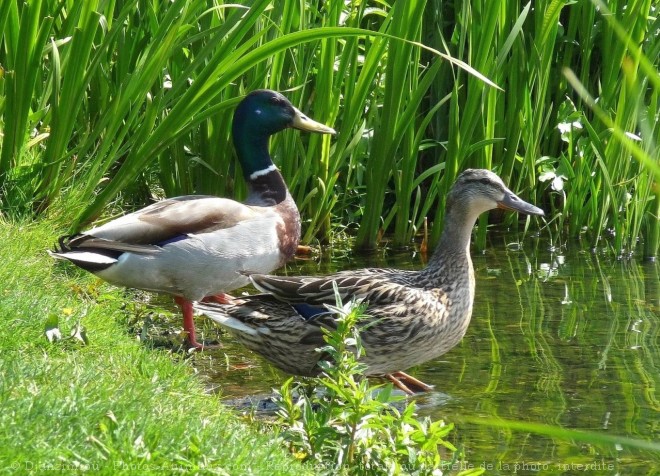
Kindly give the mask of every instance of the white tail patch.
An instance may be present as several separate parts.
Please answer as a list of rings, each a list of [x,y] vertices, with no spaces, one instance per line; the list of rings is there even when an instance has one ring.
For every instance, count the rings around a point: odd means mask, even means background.
[[[100,254],[90,252],[78,251],[64,252],[60,253],[49,251],[48,252],[51,256],[56,258],[69,260],[75,263],[80,262],[107,265],[117,263],[117,259]]]

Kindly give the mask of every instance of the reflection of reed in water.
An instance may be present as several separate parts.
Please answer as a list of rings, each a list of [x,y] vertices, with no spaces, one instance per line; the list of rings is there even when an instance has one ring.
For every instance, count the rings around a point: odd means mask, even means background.
[[[596,453],[608,463],[622,459],[640,466],[660,463],[659,455],[632,453],[624,446],[619,452],[612,444],[596,440],[577,444],[563,428],[590,431],[607,436],[619,435],[643,440],[660,441],[658,390],[660,375],[659,265],[601,261],[588,254],[567,252],[565,256],[547,253],[544,242],[533,252],[497,250],[500,244],[489,246],[486,254],[473,254],[478,289],[471,326],[463,342],[449,353],[414,370],[423,380],[435,384],[438,392],[421,400],[423,413],[456,424],[455,441],[471,458],[492,462],[539,461],[593,463]],[[423,267],[418,255],[386,253],[382,251],[367,257],[349,253],[340,263],[335,256],[324,255],[314,261],[292,263],[287,272],[293,274],[328,273],[337,269],[359,268],[366,265],[400,267],[404,264]],[[224,385],[229,378],[236,382],[234,396],[238,396],[243,384],[250,393],[268,393],[279,380],[274,370],[263,367],[262,361],[254,360],[260,368],[226,370],[213,366]],[[556,437],[538,435],[533,428],[515,429],[466,423],[467,419],[501,419],[518,423],[546,423],[557,429]],[[249,357],[237,348],[229,358],[231,367]]]
[[[657,440],[659,428],[652,429],[653,422],[658,420],[660,408],[657,391],[660,380],[660,349],[659,345],[660,321],[657,311],[658,285],[658,265],[642,265],[631,261],[602,263],[594,256],[589,260],[569,260],[569,265],[559,267],[559,272],[543,287],[547,326],[543,328],[543,334],[556,341],[551,344],[565,380],[561,384],[568,406],[560,422],[564,427],[589,430],[602,429],[614,434]]]
[[[480,381],[481,392],[472,408],[478,408],[479,418],[502,418],[521,424],[530,423],[528,430],[498,425],[488,433],[478,427],[479,437],[464,435],[474,427],[458,427],[459,435],[484,450],[483,442],[488,441],[496,448],[499,461],[541,458],[570,458],[575,462],[590,463],[595,452],[611,463],[622,458],[643,466],[659,460],[657,455],[632,455],[626,447],[618,448],[595,437],[586,447],[570,442],[570,432],[563,429],[590,431],[597,435],[630,437],[646,441],[659,441],[657,388],[660,375],[658,364],[660,360],[658,301],[658,266],[615,262],[600,263],[596,257],[576,254],[560,256],[537,253],[532,262],[522,252],[512,253],[489,253],[488,257],[474,260],[481,297],[475,304],[475,329],[480,339],[488,338],[491,346],[489,379]],[[536,435],[531,423],[547,423],[556,429],[557,438]],[[467,373],[478,364],[479,355],[465,355]],[[474,410],[458,413],[471,421]],[[469,384],[467,376],[462,384]]]
[[[618,319],[625,327],[625,333],[617,340],[620,350],[616,366],[626,398],[626,427],[631,431],[639,432],[640,436],[652,436],[648,430],[654,431],[656,442],[660,437],[660,427],[656,425],[655,429],[647,422],[658,421],[660,414],[660,402],[657,397],[660,384],[660,314],[658,310],[658,300],[660,289],[658,274],[658,265],[649,263],[642,265],[635,262],[623,262],[618,265],[624,278],[620,286],[612,285],[612,307],[616,309]],[[640,423],[650,425],[647,431],[640,432]]]

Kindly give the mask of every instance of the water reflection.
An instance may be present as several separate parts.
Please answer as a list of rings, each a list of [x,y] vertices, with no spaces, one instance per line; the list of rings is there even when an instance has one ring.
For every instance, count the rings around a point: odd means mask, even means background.
[[[482,417],[534,422],[660,441],[660,315],[659,265],[605,259],[574,249],[555,254],[542,242],[525,242],[526,247],[508,246],[503,236],[490,243],[485,253],[473,253],[477,287],[473,317],[467,334],[460,345],[438,359],[410,371],[413,375],[435,386],[437,392],[418,398],[423,413],[457,424],[453,443],[464,452],[466,461],[475,466],[487,465],[490,474],[539,474],[579,474],[577,467],[560,466],[567,462],[584,465],[600,463],[602,472],[594,465],[592,474],[644,473],[660,463],[660,456],[614,447],[606,448],[557,440],[533,434],[464,423],[470,419]],[[268,393],[286,377],[237,345],[227,344],[222,352],[204,355],[196,360],[202,374],[228,398]],[[339,256],[329,253],[306,260],[297,260],[283,272],[294,274],[313,274],[371,266],[417,269],[424,266],[424,257],[413,250],[398,252],[382,251],[366,256],[343,252]]]

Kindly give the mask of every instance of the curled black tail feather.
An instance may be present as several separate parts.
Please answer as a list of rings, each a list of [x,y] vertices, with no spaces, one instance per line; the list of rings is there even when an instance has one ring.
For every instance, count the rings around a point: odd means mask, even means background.
[[[58,243],[53,246],[53,252],[57,253],[61,253],[70,252],[75,248],[75,246],[71,246],[71,242],[82,235],[79,233],[68,235],[63,235],[58,238]]]

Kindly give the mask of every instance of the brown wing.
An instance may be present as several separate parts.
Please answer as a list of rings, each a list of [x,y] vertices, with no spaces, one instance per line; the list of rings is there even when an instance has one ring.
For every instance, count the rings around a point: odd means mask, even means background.
[[[343,272],[330,275],[317,277],[305,276],[293,276],[295,277],[252,274],[250,278],[256,288],[263,292],[269,293],[281,301],[292,303],[305,303],[317,305],[327,304],[336,305],[336,291],[344,302],[354,298],[367,300],[371,304],[385,304],[397,299],[398,294],[402,289],[409,291],[410,287],[392,280],[392,270],[384,269],[364,269],[355,271]]]
[[[259,216],[262,209],[249,206],[226,198],[198,196],[184,196],[165,200],[158,202],[143,209],[112,221],[83,233],[76,238],[80,243],[72,240],[71,244],[75,246],[93,237],[102,239],[108,242],[116,242],[128,244],[147,245],[160,243],[184,234],[206,232],[232,227],[238,222]]]

